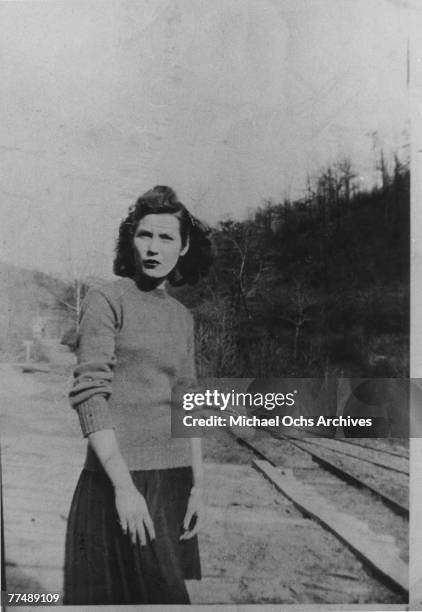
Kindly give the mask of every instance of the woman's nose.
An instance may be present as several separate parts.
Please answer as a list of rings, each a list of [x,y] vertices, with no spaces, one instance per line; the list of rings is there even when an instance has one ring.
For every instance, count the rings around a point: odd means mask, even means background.
[[[154,254],[158,252],[158,241],[156,238],[152,238],[149,243],[148,246],[148,253],[150,254]]]

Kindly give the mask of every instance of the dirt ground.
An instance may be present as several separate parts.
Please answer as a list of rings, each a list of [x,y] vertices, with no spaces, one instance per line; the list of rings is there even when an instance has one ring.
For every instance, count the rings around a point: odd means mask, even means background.
[[[378,582],[359,560],[332,535],[299,513],[286,498],[251,467],[251,455],[222,433],[223,439],[206,441],[205,486],[207,515],[200,539],[203,580],[190,582],[188,586],[193,603],[250,604],[260,603],[297,604],[389,604],[400,603],[400,598]],[[7,592],[46,592],[61,593],[65,527],[72,494],[83,463],[85,443],[80,433],[77,417],[66,402],[70,371],[63,369],[59,372],[24,374],[17,368],[0,363],[2,422],[2,457],[6,574]]]

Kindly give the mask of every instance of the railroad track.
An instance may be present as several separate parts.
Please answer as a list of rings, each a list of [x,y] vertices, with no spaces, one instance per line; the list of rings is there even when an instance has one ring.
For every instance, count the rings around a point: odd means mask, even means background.
[[[409,460],[404,456],[395,454],[391,456],[391,453],[387,458],[382,451],[372,449],[368,446],[360,445],[361,446],[354,445],[348,446],[348,441],[341,439],[325,439],[323,438],[319,440],[315,439],[306,439],[307,442],[325,449],[332,450],[343,455],[349,456],[371,464],[380,467],[409,476]]]
[[[404,458],[409,460],[409,451],[407,447],[402,444],[409,442],[406,440],[402,440],[399,446],[396,442],[396,448],[385,448],[382,441],[375,439],[362,438],[348,439],[343,438],[342,441],[345,444],[356,446],[364,448],[369,448],[375,450],[382,454],[395,456]]]
[[[366,456],[358,457],[356,453],[352,454],[340,447],[344,444],[341,440],[321,439],[303,439],[293,436],[280,433],[276,431],[268,431],[269,435],[277,439],[286,440],[293,444],[298,448],[312,456],[313,460],[323,468],[333,473],[344,481],[356,486],[366,488],[378,497],[396,513],[405,517],[409,517],[409,500],[408,496],[409,486],[409,468],[408,461],[403,461],[400,465],[384,462],[381,458],[371,459]]]
[[[381,583],[402,596],[405,602],[408,597],[408,523],[409,509],[408,502],[409,468],[405,450],[398,452],[384,452],[380,444],[376,450],[365,444],[350,444],[346,441],[318,438],[304,439],[299,432],[287,435],[278,431],[261,430],[251,439],[246,439],[236,433],[232,432],[239,443],[249,449],[255,457],[254,466],[280,490],[306,516],[313,517],[323,528],[332,532],[373,571]],[[312,467],[295,467],[305,456],[312,459]]]

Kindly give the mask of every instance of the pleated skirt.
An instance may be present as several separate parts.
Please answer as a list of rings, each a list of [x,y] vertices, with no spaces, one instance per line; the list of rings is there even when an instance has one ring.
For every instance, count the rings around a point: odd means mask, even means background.
[[[163,469],[131,472],[134,483],[145,499],[154,524],[156,539],[143,547],[132,543],[130,536],[123,533],[119,523],[114,498],[114,490],[106,473],[82,470],[72,502],[67,525],[64,572],[64,604],[72,605],[107,604],[190,604],[189,598],[184,579],[201,579],[201,572],[197,537],[180,542],[183,521],[192,484],[192,467]]]

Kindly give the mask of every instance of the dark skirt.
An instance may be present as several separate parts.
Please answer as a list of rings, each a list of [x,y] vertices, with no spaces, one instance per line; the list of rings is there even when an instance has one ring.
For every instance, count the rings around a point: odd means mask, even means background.
[[[179,540],[192,482],[192,469],[188,467],[159,470],[135,471],[131,473],[135,485],[145,498],[155,528],[156,538],[145,547],[132,543],[130,537],[123,532],[119,524],[114,501],[114,491],[110,481],[105,473],[83,470],[72,501],[67,528],[65,556],[64,589],[64,604],[80,605],[95,604],[190,604],[184,579],[201,579],[198,543],[197,537],[181,542]]]

